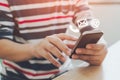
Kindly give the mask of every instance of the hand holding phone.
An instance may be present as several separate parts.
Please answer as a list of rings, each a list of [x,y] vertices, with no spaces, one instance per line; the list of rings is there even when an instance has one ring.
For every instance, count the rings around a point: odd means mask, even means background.
[[[74,48],[73,49],[70,57],[72,57],[72,55],[76,52],[74,51],[78,48],[85,48],[87,44],[96,43],[97,43],[99,39],[100,39],[103,34],[104,33],[100,30],[96,29],[94,30],[92,30],[83,32],[76,43]]]

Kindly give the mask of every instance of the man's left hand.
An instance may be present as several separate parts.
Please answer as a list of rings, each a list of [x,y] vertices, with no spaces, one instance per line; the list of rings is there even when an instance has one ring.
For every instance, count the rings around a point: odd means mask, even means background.
[[[73,59],[78,59],[83,60],[89,63],[91,64],[89,65],[100,65],[103,61],[107,53],[107,49],[106,45],[102,44],[89,44],[85,47],[87,48],[78,48],[76,49],[76,53],[73,55],[72,56]]]

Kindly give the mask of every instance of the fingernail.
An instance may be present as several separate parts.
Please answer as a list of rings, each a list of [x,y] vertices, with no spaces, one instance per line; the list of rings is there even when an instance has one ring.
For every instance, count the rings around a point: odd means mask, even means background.
[[[82,52],[79,48],[78,50],[77,48],[76,53],[81,53]]]
[[[71,55],[71,51],[70,48],[67,52],[68,56]]]
[[[92,48],[89,44],[87,47],[88,48],[90,48],[88,49]]]
[[[72,59],[78,59],[78,56],[74,55],[73,54]]]

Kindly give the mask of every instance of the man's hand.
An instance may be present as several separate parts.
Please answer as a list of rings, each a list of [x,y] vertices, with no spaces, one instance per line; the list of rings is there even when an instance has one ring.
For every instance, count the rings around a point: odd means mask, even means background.
[[[39,58],[43,57],[47,59],[53,64],[58,67],[62,66],[61,65],[53,56],[57,57],[58,58],[63,62],[66,60],[63,54],[61,53],[63,52],[67,55],[69,56],[71,54],[71,50],[69,48],[63,41],[64,40],[73,40],[71,41],[77,40],[77,39],[73,37],[63,33],[59,33],[61,34],[57,34],[49,36],[48,36],[41,41],[40,42],[40,43],[32,47],[34,47],[34,50],[32,54],[33,56]]]
[[[76,49],[76,53],[73,55],[72,56],[73,59],[78,59],[83,60],[89,63],[91,64],[89,65],[100,65],[103,61],[107,53],[107,49],[106,45],[102,44],[89,44],[85,47],[87,48],[80,48]]]

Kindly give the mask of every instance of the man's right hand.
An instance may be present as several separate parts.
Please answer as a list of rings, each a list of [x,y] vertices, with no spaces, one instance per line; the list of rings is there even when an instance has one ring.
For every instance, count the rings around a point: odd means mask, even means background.
[[[77,39],[69,35],[62,33],[58,34],[56,34],[49,36],[48,36],[41,40],[39,44],[33,46],[34,50],[32,54],[33,56],[39,58],[43,57],[48,60],[54,65],[58,67],[62,66],[61,65],[53,56],[54,55],[55,56],[63,62],[65,62],[66,59],[65,58],[63,54],[62,53],[62,52],[66,53],[64,54],[69,56],[71,53],[71,49],[69,48],[68,47],[63,41],[64,40],[69,40],[76,41]]]

